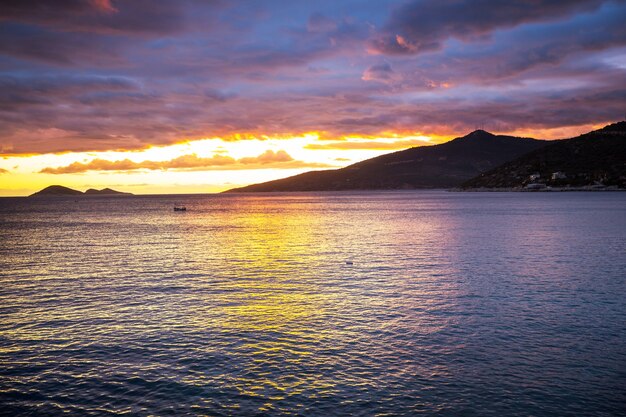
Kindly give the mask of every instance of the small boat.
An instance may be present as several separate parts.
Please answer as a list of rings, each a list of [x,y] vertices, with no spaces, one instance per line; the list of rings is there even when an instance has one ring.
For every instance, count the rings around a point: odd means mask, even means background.
[[[187,210],[185,206],[174,206],[174,211],[185,211]]]

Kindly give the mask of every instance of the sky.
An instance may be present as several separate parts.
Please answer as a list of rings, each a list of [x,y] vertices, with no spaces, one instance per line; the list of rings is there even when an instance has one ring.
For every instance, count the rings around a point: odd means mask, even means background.
[[[568,138],[625,118],[626,107],[626,1],[580,0],[461,1],[457,0],[258,0],[4,0],[0,5],[0,195],[27,195],[53,183],[80,189],[110,187],[139,194],[216,192],[237,186],[289,176],[309,170],[337,168],[395,150],[441,143],[479,128],[494,132],[547,139]]]

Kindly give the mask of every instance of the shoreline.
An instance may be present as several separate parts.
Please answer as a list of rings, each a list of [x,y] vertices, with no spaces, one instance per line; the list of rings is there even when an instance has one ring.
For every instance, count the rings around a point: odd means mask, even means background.
[[[451,189],[448,191],[461,192],[624,192],[626,189],[612,186],[608,187],[596,188],[593,186],[571,187],[549,187],[535,189],[531,189],[519,187],[490,187],[468,188],[457,188]]]

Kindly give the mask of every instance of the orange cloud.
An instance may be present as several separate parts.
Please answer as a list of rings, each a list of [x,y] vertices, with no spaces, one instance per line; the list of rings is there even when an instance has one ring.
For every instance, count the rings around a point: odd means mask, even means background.
[[[402,140],[390,142],[376,141],[339,141],[320,144],[318,143],[309,144],[305,146],[306,149],[317,150],[393,150],[404,149],[412,147],[421,146],[432,145],[430,142],[414,139],[407,140]]]
[[[279,150],[278,152],[274,152],[269,150],[262,154],[257,157],[245,157],[238,160],[239,163],[244,164],[254,164],[259,163],[264,164],[278,162],[276,163],[291,162],[295,160],[287,153],[283,150]]]
[[[518,129],[511,131],[503,132],[503,134],[508,134],[514,136],[539,138],[551,140],[552,139],[558,139],[569,138],[577,136],[587,132],[599,129],[607,125],[612,123],[610,120],[599,123],[595,123],[569,126],[563,126],[555,128],[538,128]]]
[[[404,37],[400,35],[396,35],[396,43],[407,51],[414,52],[415,52],[419,49],[415,45],[410,42]]]
[[[332,166],[326,164],[305,162],[293,159],[287,152],[280,150],[276,152],[269,150],[256,157],[246,157],[239,159],[217,154],[210,157],[199,157],[195,154],[187,154],[167,161],[149,161],[135,162],[128,159],[112,161],[97,158],[85,163],[77,162],[61,167],[45,167],[39,173],[58,174],[81,173],[89,171],[128,171],[144,169],[149,170],[239,170],[262,169],[328,168]]]

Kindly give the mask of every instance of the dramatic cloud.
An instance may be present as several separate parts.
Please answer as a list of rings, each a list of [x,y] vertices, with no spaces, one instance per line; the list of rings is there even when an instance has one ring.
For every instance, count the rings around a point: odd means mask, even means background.
[[[557,20],[576,13],[593,11],[605,3],[601,0],[514,0],[503,2],[494,2],[490,0],[459,1],[455,0],[413,0],[400,7],[393,13],[382,34],[372,40],[370,45],[373,52],[388,54],[412,54],[441,49],[446,39],[455,38],[465,40],[480,40],[483,36],[491,34],[495,29],[508,28],[531,22]]]
[[[44,168],[39,172],[50,174],[68,174],[81,173],[89,171],[123,171],[146,170],[236,170],[263,169],[327,168],[329,165],[317,163],[309,163],[295,160],[284,151],[280,150],[276,152],[269,150],[256,157],[246,157],[238,159],[217,154],[210,157],[199,157],[195,154],[189,154],[165,161],[147,161],[135,162],[128,159],[113,161],[101,159],[94,159],[85,163],[75,162],[66,166],[54,168],[50,167]]]
[[[323,132],[330,141],[355,134],[374,138],[391,131],[457,135],[484,124],[491,129],[552,129],[608,122],[624,117],[626,66],[626,1],[616,0],[516,0],[508,2],[441,0],[337,1],[296,2],[277,0],[265,2],[180,0],[152,0],[15,0],[3,2],[0,24],[0,154],[10,155],[113,150],[134,150],[204,138],[220,137],[230,141],[259,137],[292,137],[309,132]],[[381,149],[375,142],[368,149]]]

